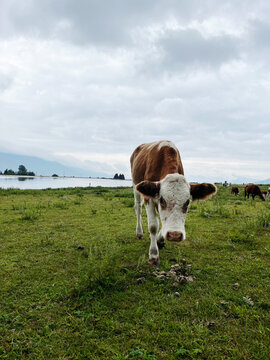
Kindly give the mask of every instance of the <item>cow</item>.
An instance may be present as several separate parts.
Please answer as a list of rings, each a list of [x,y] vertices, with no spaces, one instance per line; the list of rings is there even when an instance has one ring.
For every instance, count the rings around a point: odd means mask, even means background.
[[[239,191],[238,187],[232,186],[231,191],[232,195],[234,192],[235,196],[239,195]]]
[[[262,201],[265,201],[265,199],[258,185],[252,184],[248,184],[250,185],[246,185],[244,190],[245,198],[245,200],[247,196],[249,198],[250,193],[251,194],[253,201],[255,197],[255,196],[259,196]]]
[[[261,192],[265,200],[267,199],[268,191],[266,190],[261,190]]]
[[[207,199],[216,193],[217,189],[215,185],[210,183],[194,184],[190,185],[184,176],[184,171],[179,152],[175,145],[170,141],[160,141],[150,143],[142,144],[135,149],[130,158],[132,178],[134,191],[135,211],[137,217],[136,236],[139,239],[143,238],[143,232],[141,219],[142,205],[144,203],[146,209],[150,239],[149,258],[148,263],[151,265],[159,265],[159,248],[163,248],[165,240],[179,242],[185,239],[185,220],[191,196],[192,200]],[[161,228],[159,232],[159,224],[158,213],[161,221]]]

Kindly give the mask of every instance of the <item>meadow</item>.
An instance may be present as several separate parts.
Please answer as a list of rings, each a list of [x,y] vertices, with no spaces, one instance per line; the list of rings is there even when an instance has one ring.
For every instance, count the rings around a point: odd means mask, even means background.
[[[153,275],[156,268],[147,265],[149,242],[145,210],[143,214],[144,240],[135,239],[136,220],[132,188],[89,188],[30,190],[0,189],[0,359],[108,359],[113,360],[136,359],[227,359],[264,360],[270,358],[270,267],[270,201],[244,200],[243,187],[240,187],[240,196],[236,197],[230,193],[230,188],[219,187],[218,192],[211,200],[191,203],[186,220],[187,241],[180,243],[166,243],[160,254],[161,263],[160,270],[168,272],[172,265],[189,266],[193,281],[176,284],[167,275],[160,278]]]

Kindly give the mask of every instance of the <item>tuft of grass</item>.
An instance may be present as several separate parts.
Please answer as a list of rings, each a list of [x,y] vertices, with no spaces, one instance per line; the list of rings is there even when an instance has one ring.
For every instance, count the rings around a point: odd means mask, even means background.
[[[20,219],[23,221],[34,221],[38,219],[40,215],[40,211],[38,209],[32,208],[27,208],[20,211],[21,214]]]
[[[270,211],[265,211],[258,214],[255,219],[255,224],[259,229],[261,228],[265,229],[270,230]]]
[[[121,202],[125,207],[132,208],[134,207],[134,200],[129,198],[122,198]]]

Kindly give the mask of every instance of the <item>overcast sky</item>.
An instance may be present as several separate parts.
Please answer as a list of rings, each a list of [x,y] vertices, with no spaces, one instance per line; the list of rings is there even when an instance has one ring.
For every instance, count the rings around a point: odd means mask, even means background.
[[[266,0],[241,0],[235,1],[203,0],[24,0],[0,0],[0,152],[32,155],[89,170],[98,171],[112,176],[117,171],[130,177],[129,157],[135,147],[141,143],[164,139],[172,140],[180,150],[186,176],[190,181],[200,177],[232,180],[239,177],[248,177],[259,180],[270,177],[270,2]]]

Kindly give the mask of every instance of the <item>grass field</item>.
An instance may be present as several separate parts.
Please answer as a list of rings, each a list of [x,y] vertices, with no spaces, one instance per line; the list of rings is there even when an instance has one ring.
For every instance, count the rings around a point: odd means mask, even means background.
[[[161,279],[153,275],[155,268],[147,266],[149,244],[145,210],[143,216],[145,236],[143,240],[135,240],[135,229],[136,219],[133,207],[133,196],[131,188],[88,188],[49,190],[0,190],[0,359],[110,359],[114,360],[135,359],[270,359],[270,255],[270,201],[244,200],[243,189],[238,197],[230,194],[230,189],[220,187],[215,197],[205,202],[194,202],[190,205],[186,223],[187,240],[179,244],[167,243],[160,254],[161,262],[160,269],[167,272],[170,267],[184,258],[192,267],[191,271],[194,281],[177,285],[168,277]]]

